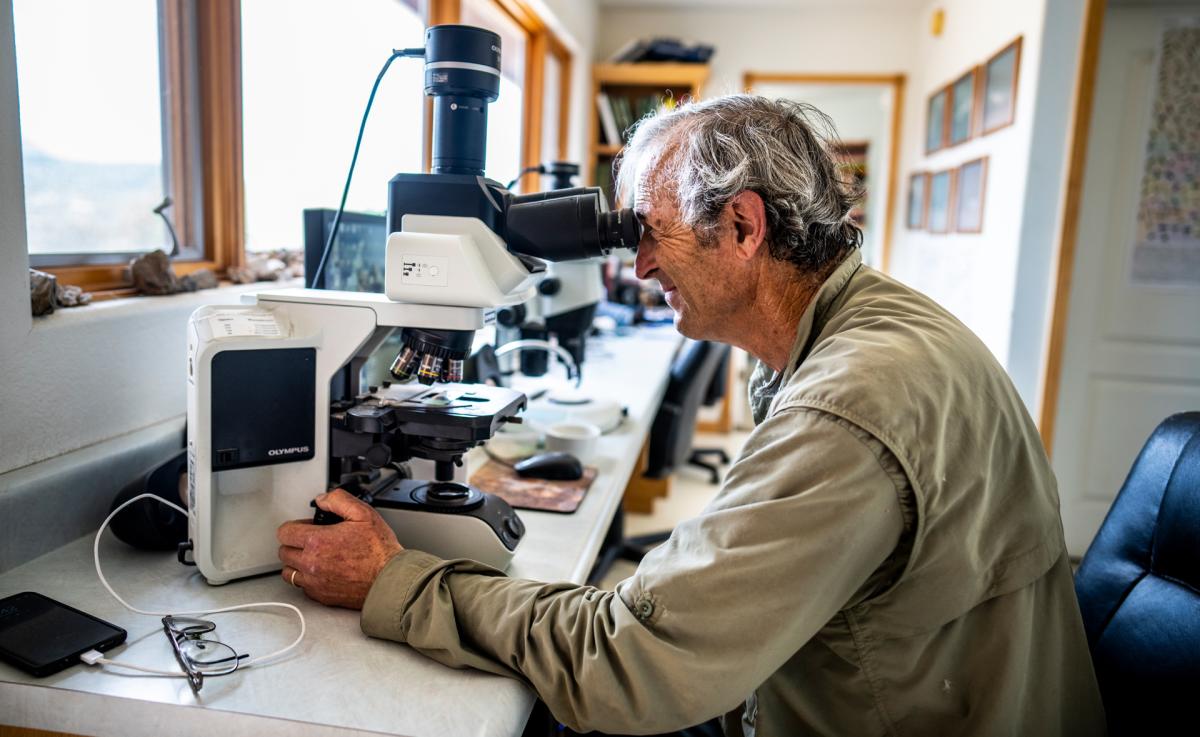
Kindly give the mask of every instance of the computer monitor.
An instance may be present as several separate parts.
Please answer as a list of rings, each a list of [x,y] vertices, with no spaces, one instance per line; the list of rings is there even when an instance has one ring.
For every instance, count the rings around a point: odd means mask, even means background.
[[[312,280],[322,256],[336,212],[332,209],[304,209],[305,276],[306,284],[310,288],[383,293],[385,289],[384,275],[387,232],[387,215],[344,211],[339,226],[337,236],[332,246],[319,282],[314,284]]]

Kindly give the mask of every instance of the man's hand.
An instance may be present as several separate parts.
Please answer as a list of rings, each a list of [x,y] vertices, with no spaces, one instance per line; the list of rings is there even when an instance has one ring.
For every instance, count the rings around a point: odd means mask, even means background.
[[[278,528],[279,558],[285,564],[281,575],[285,581],[302,588],[307,596],[323,604],[361,609],[375,578],[391,558],[403,549],[392,530],[373,508],[341,489],[316,497],[318,507],[341,516],[345,521],[332,525],[316,526],[309,520],[297,520],[286,522]]]

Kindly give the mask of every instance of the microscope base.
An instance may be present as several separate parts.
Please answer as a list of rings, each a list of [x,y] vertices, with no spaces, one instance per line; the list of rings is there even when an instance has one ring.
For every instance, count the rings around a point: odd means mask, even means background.
[[[449,559],[460,558],[472,559],[500,570],[506,569],[525,531],[524,526],[514,510],[501,498],[466,486],[456,485],[469,493],[459,500],[437,501],[438,494],[429,493],[430,487],[440,483],[420,480],[404,480],[392,488],[373,497],[371,504],[395,532],[401,545]]]

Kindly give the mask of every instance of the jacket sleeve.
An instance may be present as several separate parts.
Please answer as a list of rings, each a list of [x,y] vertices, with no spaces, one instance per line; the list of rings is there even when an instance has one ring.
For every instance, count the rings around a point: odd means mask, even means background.
[[[754,430],[716,499],[697,517],[680,524],[667,542],[647,554],[635,573],[610,592],[583,585],[516,580],[470,560],[447,561],[409,549],[393,558],[377,579],[364,606],[361,626],[368,635],[404,642],[448,666],[476,668],[525,680],[559,720],[576,731],[651,733],[686,727],[729,711],[780,667],[850,600],[895,549],[905,524],[895,481],[883,468],[878,453],[844,422],[814,410],[786,409],[767,419]]]

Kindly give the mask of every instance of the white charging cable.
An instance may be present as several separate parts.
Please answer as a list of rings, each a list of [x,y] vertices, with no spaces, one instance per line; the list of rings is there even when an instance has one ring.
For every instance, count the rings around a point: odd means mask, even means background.
[[[247,660],[239,669],[268,663],[285,655],[297,647],[305,636],[306,628],[304,616],[296,606],[282,602],[257,602],[214,609],[176,612],[142,610],[131,605],[115,592],[102,572],[99,556],[99,546],[102,535],[113,518],[127,506],[142,499],[149,498],[160,502],[185,515],[187,511],[178,505],[151,493],[144,493],[129,499],[111,512],[101,525],[95,537],[93,547],[95,568],[100,581],[105,588],[118,602],[131,611],[148,616],[192,616],[209,615],[253,608],[267,607],[286,608],[295,613],[299,619],[300,631],[295,640],[281,649],[263,656]],[[80,660],[90,665],[96,664],[123,668],[147,673],[177,677],[186,677],[186,673],[175,671],[166,671],[104,658],[98,651],[92,650],[82,655]]]

